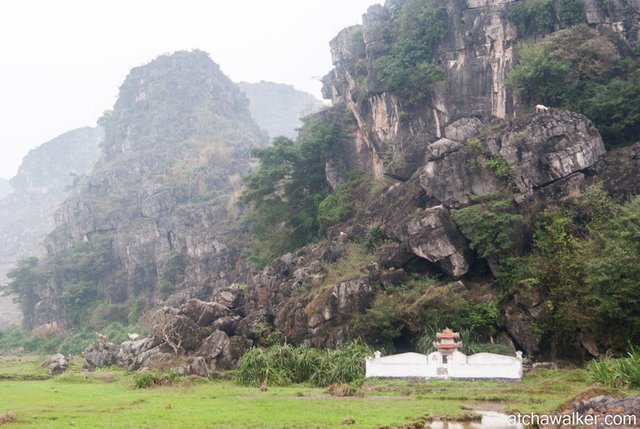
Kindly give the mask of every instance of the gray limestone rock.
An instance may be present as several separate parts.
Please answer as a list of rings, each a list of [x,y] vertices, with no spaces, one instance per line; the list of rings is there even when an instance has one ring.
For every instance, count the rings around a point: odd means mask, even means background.
[[[84,352],[84,356],[83,369],[91,370],[102,367],[116,365],[118,362],[119,347],[112,343],[103,341],[96,341],[96,342],[87,347]]]
[[[407,227],[409,238],[408,244],[414,254],[438,265],[446,272],[455,278],[463,275],[469,270],[472,260],[472,255],[468,248],[466,241],[456,227],[446,209],[440,205],[426,210],[416,219],[410,222]]]
[[[502,156],[512,171],[512,176],[516,186],[522,192],[542,187],[590,167],[606,152],[599,133],[591,121],[584,116],[577,113],[554,109],[544,113],[529,115],[510,121],[504,130],[496,134],[488,136],[485,141],[491,156]]]
[[[49,375],[55,375],[63,373],[68,367],[68,362],[65,356],[61,354],[56,354],[49,357],[44,363],[47,366]]]

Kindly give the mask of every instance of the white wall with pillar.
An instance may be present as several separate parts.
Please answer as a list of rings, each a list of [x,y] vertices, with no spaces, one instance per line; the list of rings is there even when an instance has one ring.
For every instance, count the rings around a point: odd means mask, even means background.
[[[515,357],[489,353],[480,353],[468,356],[458,351],[445,355],[437,351],[427,355],[416,353],[406,353],[382,357],[381,352],[376,352],[374,356],[366,358],[366,377],[378,377],[401,378],[415,377],[428,378],[499,379],[522,379],[522,353],[517,351]]]

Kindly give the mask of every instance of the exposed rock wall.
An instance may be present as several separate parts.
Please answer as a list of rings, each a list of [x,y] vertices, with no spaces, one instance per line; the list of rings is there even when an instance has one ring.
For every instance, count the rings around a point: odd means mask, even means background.
[[[363,25],[344,29],[330,43],[334,68],[323,80],[323,95],[337,104],[343,104],[352,112],[359,129],[352,143],[361,152],[367,151],[365,164],[373,174],[379,177],[386,171],[408,177],[419,167],[427,145],[444,136],[446,126],[463,118],[513,117],[515,113],[514,98],[507,84],[507,75],[514,63],[514,46],[520,40],[517,28],[509,19],[509,9],[520,1],[450,0],[444,2],[448,18],[447,32],[437,49],[436,62],[447,70],[447,79],[423,89],[428,95],[425,102],[413,106],[400,97],[385,91],[384,84],[380,81],[376,63],[379,58],[388,53],[393,36],[392,22],[397,9],[402,5],[403,1],[389,0],[383,5],[372,5],[363,17]],[[589,26],[611,28],[632,42],[637,42],[640,13],[637,0],[630,2],[610,0],[604,2],[585,1],[585,12]],[[362,167],[363,162],[356,162],[351,167]]]

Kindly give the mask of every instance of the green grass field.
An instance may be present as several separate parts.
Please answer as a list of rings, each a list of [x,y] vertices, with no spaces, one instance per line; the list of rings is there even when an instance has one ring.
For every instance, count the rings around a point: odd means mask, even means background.
[[[539,370],[527,375],[522,382],[492,381],[400,380],[375,380],[365,382],[358,392],[363,396],[343,397],[331,396],[327,390],[300,385],[288,387],[270,387],[265,393],[256,388],[240,386],[229,380],[185,379],[174,385],[135,390],[132,375],[120,369],[103,370],[86,374],[79,370],[80,362],[74,362],[66,374],[46,379],[46,369],[38,367],[41,357],[0,357],[0,414],[14,412],[18,420],[5,427],[58,428],[76,427],[88,428],[318,428],[343,426],[343,421],[349,417],[356,422],[349,427],[370,428],[408,424],[423,416],[442,416],[459,417],[471,414],[473,409],[530,412],[548,412],[591,385],[584,370]]]

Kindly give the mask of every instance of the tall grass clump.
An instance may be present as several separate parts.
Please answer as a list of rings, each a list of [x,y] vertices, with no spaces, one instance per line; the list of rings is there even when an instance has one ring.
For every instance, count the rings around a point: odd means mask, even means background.
[[[592,379],[609,387],[628,389],[635,389],[640,388],[640,349],[632,347],[628,353],[628,357],[615,359],[608,356],[600,359],[589,362],[586,367],[589,374]]]
[[[365,373],[365,357],[372,354],[372,350],[360,341],[354,341],[338,349],[332,350],[320,350],[304,346],[295,347],[289,344],[275,345],[265,349],[253,348],[246,353],[239,362],[236,379],[240,384],[256,386],[267,384],[283,386],[291,384],[308,382],[316,387],[323,387],[339,383],[357,383],[364,379]]]

